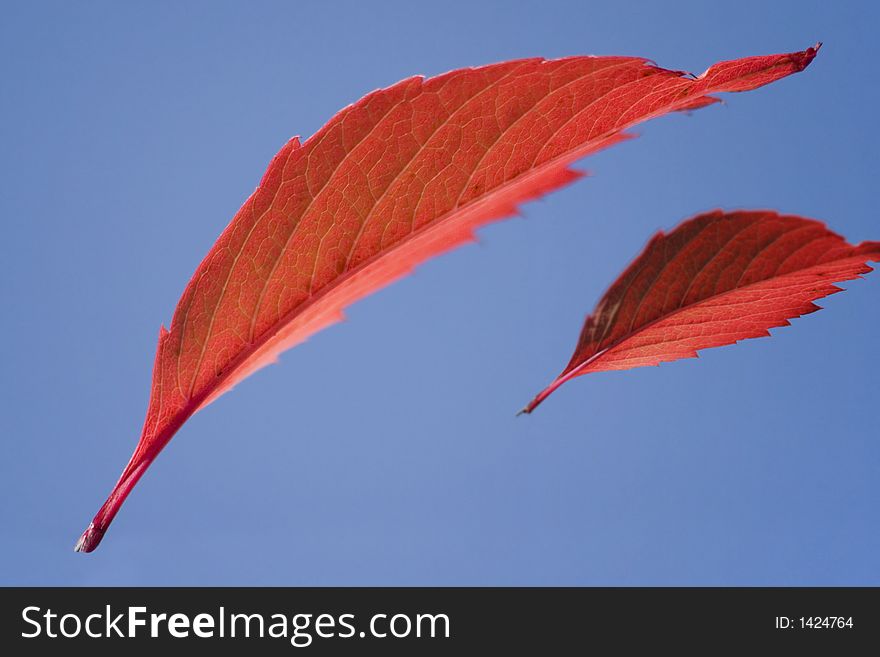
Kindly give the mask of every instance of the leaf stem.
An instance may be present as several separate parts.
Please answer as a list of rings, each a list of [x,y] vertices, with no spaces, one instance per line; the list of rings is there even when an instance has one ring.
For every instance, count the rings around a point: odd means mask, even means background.
[[[124,502],[126,498],[152,461],[155,456],[146,456],[135,452],[107,499],[94,518],[77,542],[74,548],[75,552],[92,552],[100,543],[107,529]]]

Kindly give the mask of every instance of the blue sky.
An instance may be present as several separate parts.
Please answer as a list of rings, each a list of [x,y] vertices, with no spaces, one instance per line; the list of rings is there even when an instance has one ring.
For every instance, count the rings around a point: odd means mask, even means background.
[[[880,584],[880,437],[876,428],[880,275],[845,284],[847,292],[823,301],[826,310],[774,331],[775,337],[704,352],[701,359],[579,378],[560,389],[530,418],[513,414],[565,365],[586,311],[653,233],[707,208],[771,208],[823,219],[852,241],[880,238],[876,207],[878,169],[876,40],[880,10],[872,3],[782,2],[690,3],[542,2],[272,3],[22,3],[6,6],[0,29],[0,68],[4,82],[0,206],[5,238],[0,402],[4,455],[0,463],[0,583],[51,585],[397,585]],[[122,510],[98,552],[73,554],[73,544],[112,486],[136,443],[145,411],[156,338],[196,266],[289,136],[313,134],[334,112],[371,90],[407,77],[524,56],[620,54],[650,57],[664,67],[700,72],[717,60],[802,49],[820,40],[826,45],[808,71],[693,114],[665,117],[639,127],[639,137],[580,163],[593,176],[524,208],[524,216],[482,229],[480,242],[429,262],[412,276],[349,308],[348,321],[324,331],[192,418],[149,471]]]

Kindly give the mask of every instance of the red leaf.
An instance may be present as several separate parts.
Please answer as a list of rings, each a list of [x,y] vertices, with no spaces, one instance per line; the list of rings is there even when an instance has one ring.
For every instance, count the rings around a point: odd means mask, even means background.
[[[575,377],[592,372],[627,369],[696,356],[699,349],[733,344],[744,339],[770,336],[768,329],[790,325],[787,320],[821,309],[811,301],[842,291],[832,283],[853,279],[873,270],[866,261],[880,261],[880,242],[866,242],[854,247],[815,220],[763,211],[713,212],[685,221],[667,235],[660,232],[601,298],[594,311],[586,320],[572,358],[562,373],[521,411],[529,414],[560,385]]]
[[[342,308],[409,272],[418,263],[472,239],[475,227],[516,213],[518,204],[562,186],[584,175],[567,168],[573,161],[626,138],[622,131],[637,123],[672,111],[696,109],[716,101],[709,93],[750,90],[806,68],[819,46],[796,53],[749,58],[717,64],[697,78],[660,68],[642,59],[625,57],[575,57],[552,61],[528,59],[454,71],[427,80],[417,76],[371,94],[345,109],[302,145],[294,137],[274,158],[254,194],[245,203],[197,269],[175,310],[170,330],[160,330],[150,402],[140,442],[114,490],[76,546],[78,551],[94,550],[133,485],[188,417],[257,369],[274,361],[279,353],[341,318]]]

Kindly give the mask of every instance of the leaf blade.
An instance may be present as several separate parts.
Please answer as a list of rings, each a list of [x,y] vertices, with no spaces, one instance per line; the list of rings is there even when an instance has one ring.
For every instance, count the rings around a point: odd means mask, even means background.
[[[430,79],[411,78],[372,93],[341,111],[304,144],[293,138],[275,155],[254,194],[243,205],[196,271],[178,303],[170,327],[160,331],[150,401],[140,441],[116,488],[77,545],[78,551],[94,550],[131,488],[182,424],[194,413],[290,347],[341,318],[343,307],[403,276],[421,261],[469,241],[478,226],[515,214],[518,205],[572,182],[582,174],[567,168],[576,160],[628,137],[623,131],[640,122],[671,111],[690,110],[715,102],[710,93],[753,89],[804,69],[814,58],[819,46],[801,52],[748,58],[717,64],[695,79],[632,57],[574,57],[557,60],[527,59],[450,72]]]
[[[688,219],[668,234],[658,233],[601,298],[594,311],[586,319],[573,354],[566,368],[520,412],[530,413],[564,382],[588,373],[653,365],[697,356],[698,350],[733,344],[741,340],[769,336],[769,329],[790,325],[788,320],[820,310],[814,301],[842,290],[833,283],[851,280],[873,270],[866,262],[880,260],[880,242],[865,242],[854,247],[819,221],[768,211],[740,211],[727,213],[717,210]]]

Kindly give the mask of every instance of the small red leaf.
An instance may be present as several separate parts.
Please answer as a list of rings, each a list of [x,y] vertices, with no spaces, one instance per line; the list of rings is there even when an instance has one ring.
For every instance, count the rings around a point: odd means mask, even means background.
[[[854,247],[815,220],[763,211],[711,212],[685,221],[667,235],[660,232],[601,298],[592,314],[586,320],[572,358],[562,373],[521,411],[530,414],[551,392],[570,379],[592,372],[627,369],[697,356],[697,350],[732,344],[740,340],[770,336],[768,329],[790,325],[788,320],[821,309],[812,301],[842,291],[832,283],[853,279],[873,270],[866,261],[880,261],[880,242],[866,242]]]
[[[75,548],[80,552],[94,549],[134,484],[187,418],[256,370],[274,361],[279,353],[341,318],[344,307],[406,274],[422,261],[469,241],[478,226],[515,214],[518,205],[569,183],[583,175],[568,168],[573,161],[627,138],[622,131],[640,122],[673,111],[694,109],[715,102],[709,93],[751,90],[806,68],[819,46],[798,53],[753,57],[717,64],[696,79],[632,57],[574,57],[557,60],[528,59],[453,71],[427,80],[417,76],[370,94],[340,112],[302,145],[294,138],[275,156],[254,194],[245,203],[197,269],[178,304],[169,330],[161,329],[155,363],[151,395],[141,439],[120,480]]]

